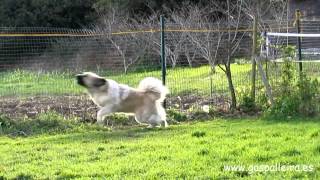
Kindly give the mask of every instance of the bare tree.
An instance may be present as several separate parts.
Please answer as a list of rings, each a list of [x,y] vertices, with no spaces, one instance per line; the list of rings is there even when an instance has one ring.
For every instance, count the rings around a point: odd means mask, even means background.
[[[186,33],[182,32],[170,31],[170,27],[175,27],[175,25],[170,22],[166,22],[166,33],[165,39],[166,37],[165,52],[166,57],[170,62],[172,67],[174,68],[177,64],[178,60],[183,53],[183,46],[185,43],[187,36],[186,38]],[[145,39],[147,41],[151,42],[151,47],[153,51],[160,55],[161,55],[161,50],[160,52],[161,47],[160,38],[160,33],[156,30],[152,33],[146,34]],[[146,24],[145,25],[151,29],[159,29],[154,27],[159,27],[159,16],[160,15],[156,14],[154,15],[149,17]]]
[[[242,0],[238,0],[232,3],[231,2],[230,0],[227,0],[225,5],[226,9],[224,15],[226,23],[227,31],[224,39],[225,39],[226,42],[224,44],[227,56],[219,63],[219,67],[226,75],[228,81],[228,85],[231,97],[231,108],[234,109],[236,108],[237,102],[234,85],[233,83],[231,67],[231,62],[232,58],[234,58],[235,53],[239,51],[241,47],[240,44],[242,42],[243,38],[246,34],[246,32],[240,32],[240,21],[245,23],[245,19],[243,16],[243,2]]]
[[[124,70],[126,74],[130,66],[134,64],[144,55],[148,45],[144,40],[142,35],[137,32],[126,32],[126,31],[134,29],[136,24],[135,24],[126,16],[122,15],[122,16],[118,15],[116,11],[112,10],[110,13],[102,18],[102,24],[96,28],[99,32],[103,34],[103,38],[106,38],[113,46],[116,50],[120,57],[121,57]]]
[[[185,57],[193,57],[193,59],[196,54],[193,52],[199,51],[198,55],[208,61],[214,73],[217,60],[217,50],[220,46],[219,45],[221,40],[220,21],[212,22],[215,20],[209,18],[213,18],[204,13],[207,9],[203,9],[196,6],[186,6],[183,11],[179,14],[172,14],[172,18],[175,23],[180,25],[184,29],[190,29],[184,33],[186,34],[187,43],[192,44],[192,46],[188,45],[188,49],[184,49],[187,56]],[[187,17],[183,16],[188,13]],[[215,17],[216,19],[219,17]]]
[[[186,40],[182,46],[182,50],[183,54],[185,57],[188,63],[189,67],[192,67],[195,59],[196,59],[197,54],[197,50],[194,45],[193,47],[193,43],[188,40],[189,39],[187,35]]]
[[[247,22],[247,17],[246,19],[243,12],[243,1],[241,0],[232,1],[228,0],[227,2],[211,2],[209,8],[202,8],[191,6],[186,7],[182,13],[172,17],[173,20],[185,29],[190,29],[187,32],[187,37],[193,45],[194,49],[196,49],[201,57],[207,60],[211,67],[213,72],[215,71],[215,67],[218,66],[225,74],[228,82],[228,86],[231,98],[231,108],[236,108],[237,100],[236,98],[234,85],[232,80],[231,63],[232,60],[242,47],[240,45],[243,39],[248,33],[242,31],[241,26],[244,22]],[[183,16],[188,13],[187,17]]]

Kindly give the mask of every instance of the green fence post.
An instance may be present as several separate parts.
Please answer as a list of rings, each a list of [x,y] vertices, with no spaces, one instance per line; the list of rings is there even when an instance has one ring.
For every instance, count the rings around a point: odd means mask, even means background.
[[[161,43],[160,50],[161,54],[162,76],[162,81],[163,85],[166,85],[166,64],[165,47],[165,29],[164,16],[162,15],[161,14],[160,19],[161,33],[160,37]],[[166,101],[164,101],[163,104],[164,108],[166,108]]]
[[[301,37],[297,37],[298,54],[299,66],[299,70],[301,74],[302,71],[302,59],[301,44]],[[300,10],[296,10],[295,14],[296,18],[297,33],[300,34],[301,32],[300,20],[301,16]]]

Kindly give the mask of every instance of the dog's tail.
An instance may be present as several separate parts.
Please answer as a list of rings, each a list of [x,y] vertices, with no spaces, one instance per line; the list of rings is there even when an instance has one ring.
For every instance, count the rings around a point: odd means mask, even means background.
[[[164,86],[160,80],[152,77],[148,77],[144,79],[139,83],[138,89],[142,90],[151,95],[151,97],[155,100],[160,101],[158,102],[163,102],[166,96],[169,92],[168,88]]]

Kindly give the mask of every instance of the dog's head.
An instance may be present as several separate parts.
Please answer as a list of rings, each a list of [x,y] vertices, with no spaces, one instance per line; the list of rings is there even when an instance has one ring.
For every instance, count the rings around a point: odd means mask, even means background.
[[[90,72],[83,72],[85,73],[78,74],[76,75],[77,83],[82,86],[88,89],[97,89],[103,86],[107,85],[107,80],[102,77],[101,77],[94,73]]]

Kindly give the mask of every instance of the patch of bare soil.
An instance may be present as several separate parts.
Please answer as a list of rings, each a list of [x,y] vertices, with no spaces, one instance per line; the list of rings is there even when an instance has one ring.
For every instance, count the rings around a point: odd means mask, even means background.
[[[201,109],[203,106],[208,105],[216,108],[217,110],[222,111],[228,111],[230,107],[229,99],[225,96],[219,95],[214,95],[214,94],[210,97],[204,97],[190,94],[190,95],[179,96],[173,97],[168,98],[167,101],[168,106],[176,109],[180,109],[181,111],[185,111],[190,109],[199,108]]]
[[[34,118],[37,114],[52,111],[58,112],[58,113],[67,117],[71,116],[75,116],[80,118],[85,121],[93,121],[96,116],[97,107],[88,97],[84,96],[35,96],[37,97],[21,98],[15,97],[0,99],[0,112],[5,115],[11,118],[21,118],[23,117]]]
[[[66,117],[76,117],[85,122],[95,122],[96,118],[96,112],[98,111],[98,107],[90,100],[88,96],[73,96],[39,96],[24,98],[12,97],[0,98],[0,113],[5,115],[11,118],[17,119],[24,118],[35,118],[38,114],[47,112],[52,111],[56,112]],[[168,108],[172,108],[180,110],[186,112],[188,109],[197,107],[200,108],[205,105],[213,105],[217,110],[224,111],[228,111],[229,107],[228,99],[222,96],[218,96],[210,98],[205,98],[194,95],[186,95],[184,96],[170,97],[166,100]],[[135,121],[130,118],[130,121],[134,122]]]

